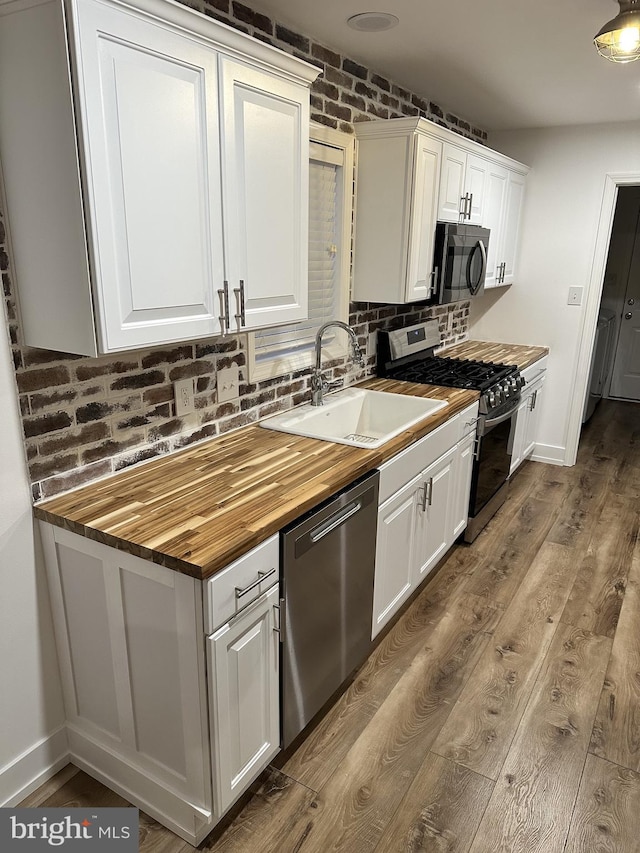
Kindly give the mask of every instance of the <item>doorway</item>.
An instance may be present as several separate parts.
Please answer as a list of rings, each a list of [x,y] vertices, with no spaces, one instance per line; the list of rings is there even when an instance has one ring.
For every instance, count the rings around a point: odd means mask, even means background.
[[[640,402],[640,186],[621,186],[618,191],[604,277],[593,356],[592,378],[589,390],[599,396]]]

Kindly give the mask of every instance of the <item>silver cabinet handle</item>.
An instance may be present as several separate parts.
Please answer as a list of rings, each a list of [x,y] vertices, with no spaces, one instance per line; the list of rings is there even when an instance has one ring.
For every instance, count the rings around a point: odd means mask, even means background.
[[[285,598],[279,598],[279,604],[273,604],[274,611],[277,613],[277,626],[273,626],[273,631],[278,634],[280,643],[284,642],[285,620],[284,616],[285,608]]]
[[[535,409],[537,400],[537,395],[538,391],[537,390],[532,393],[530,401],[529,410],[532,411]]]
[[[467,219],[471,219],[472,213],[472,207],[473,193],[470,193],[468,197],[468,206]]]
[[[239,288],[234,288],[234,292],[236,299],[237,312],[235,315],[236,322],[239,329],[246,324],[245,309],[244,280],[239,280]]]
[[[235,587],[235,595],[236,599],[239,599],[260,585],[262,582],[276,573],[276,569],[273,568],[266,572],[258,571],[258,578],[248,586],[244,588]]]
[[[422,495],[420,501],[420,507],[422,511],[426,511],[427,507],[432,505],[433,478],[429,478],[429,480],[424,483],[422,489]]]
[[[220,301],[220,315],[219,317],[222,335],[226,335],[229,330],[229,306],[228,285],[228,281],[225,280],[223,284],[223,289],[218,289],[218,294]]]

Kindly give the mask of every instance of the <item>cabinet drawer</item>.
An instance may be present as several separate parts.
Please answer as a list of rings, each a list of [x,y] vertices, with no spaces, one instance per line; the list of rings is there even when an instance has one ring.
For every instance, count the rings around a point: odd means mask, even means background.
[[[457,441],[460,441],[467,436],[476,432],[479,410],[479,403],[475,403],[465,409],[457,416],[456,421],[458,425]]]
[[[381,504],[458,442],[461,416],[466,413],[466,411],[452,418],[380,467],[379,504]]]
[[[544,374],[547,368],[548,356],[544,356],[543,358],[539,359],[530,365],[521,372],[525,380],[526,384],[523,390],[523,396],[527,389],[527,385],[534,382],[540,375]]]
[[[279,533],[259,545],[207,581],[204,586],[204,617],[205,633],[210,634],[218,627],[226,622],[276,583],[279,579]],[[259,572],[264,573],[265,577],[260,583],[255,583],[259,578]]]

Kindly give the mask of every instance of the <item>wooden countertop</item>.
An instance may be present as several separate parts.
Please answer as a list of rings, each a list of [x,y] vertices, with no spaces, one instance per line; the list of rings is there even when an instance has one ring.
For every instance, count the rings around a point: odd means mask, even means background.
[[[549,353],[548,347],[517,345],[478,341],[466,341],[448,348],[438,353],[438,355],[458,358],[466,360],[476,360],[517,365],[519,369],[523,370]]]
[[[364,388],[447,400],[448,406],[374,451],[286,434],[252,426],[215,438],[88,485],[34,506],[35,517],[199,579],[206,579],[287,524],[434,429],[478,399],[478,392],[371,378],[362,384]]]

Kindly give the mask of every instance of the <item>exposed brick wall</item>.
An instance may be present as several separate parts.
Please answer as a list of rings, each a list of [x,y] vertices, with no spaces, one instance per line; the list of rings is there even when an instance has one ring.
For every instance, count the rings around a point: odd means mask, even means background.
[[[3,219],[0,211],[0,264],[6,316],[15,367],[18,393],[34,500],[46,497],[205,438],[218,435],[310,399],[310,368],[254,384],[248,382],[246,340],[243,335],[192,342],[93,359],[25,347],[22,339]],[[419,114],[481,142],[487,134],[445,111],[425,97],[408,92],[387,79],[303,35],[282,26],[242,4],[225,0],[197,0],[186,4],[324,68],[311,90],[312,119],[346,132],[353,132],[353,122]],[[342,360],[326,364],[328,380],[349,384],[375,371],[375,354],[371,349],[371,333],[380,328],[396,328],[437,316],[443,342],[457,342],[467,336],[469,303],[438,307],[419,305],[393,306],[352,303],[349,318],[367,355],[367,367],[356,371]],[[240,398],[219,404],[216,395],[216,371],[233,363],[240,367]],[[195,413],[176,418],[172,382],[189,376],[196,380]]]

